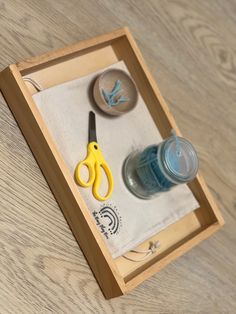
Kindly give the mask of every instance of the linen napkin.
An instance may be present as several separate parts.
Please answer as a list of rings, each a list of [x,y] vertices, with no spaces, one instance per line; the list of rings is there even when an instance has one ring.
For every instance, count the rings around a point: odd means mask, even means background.
[[[131,194],[124,184],[122,176],[122,166],[125,159],[132,151],[138,148],[144,148],[149,145],[160,143],[162,139],[140,94],[138,103],[134,110],[120,117],[111,117],[103,113],[97,108],[92,96],[92,87],[94,80],[104,69],[88,75],[41,91],[32,96],[59,150],[73,177],[76,164],[85,158],[87,153],[88,133],[88,119],[89,111],[93,110],[96,114],[97,138],[102,152],[113,173],[115,184],[114,191],[109,201],[103,202],[97,201],[93,196],[91,188],[77,187],[85,200],[90,211],[111,252],[113,259],[134,248],[147,239],[181,218],[200,206],[186,184],[180,185],[167,192],[161,194],[150,200],[142,200]],[[120,61],[108,68],[122,69],[129,73],[124,61]]]

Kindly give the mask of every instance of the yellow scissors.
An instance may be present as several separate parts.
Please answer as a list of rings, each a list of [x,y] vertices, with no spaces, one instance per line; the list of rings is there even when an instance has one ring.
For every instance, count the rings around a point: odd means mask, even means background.
[[[87,146],[87,157],[83,161],[79,162],[75,170],[75,178],[78,184],[84,187],[88,187],[93,185],[92,191],[95,198],[100,201],[104,201],[108,199],[111,195],[113,191],[114,187],[114,182],[112,174],[110,168],[106,162],[98,145],[97,141],[96,132],[96,128],[95,113],[91,111],[89,113],[89,142]],[[101,196],[99,193],[99,189],[101,184],[102,176],[101,167],[103,169],[106,175],[108,183],[108,190],[106,196]],[[82,165],[88,167],[89,177],[87,182],[83,181],[80,174]]]

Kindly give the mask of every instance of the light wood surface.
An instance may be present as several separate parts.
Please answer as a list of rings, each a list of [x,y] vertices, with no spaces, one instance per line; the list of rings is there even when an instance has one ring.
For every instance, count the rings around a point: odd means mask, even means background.
[[[18,69],[24,68],[24,70],[45,88],[53,83],[47,79],[52,76],[52,81],[57,85],[57,67],[61,68],[60,82],[64,82],[77,76],[81,77],[81,72],[85,75],[104,66],[110,65],[110,60],[117,58],[124,61],[137,85],[142,96],[161,134],[169,136],[173,127],[181,135],[171,114],[168,107],[160,93],[159,89],[148,69],[136,44],[130,32],[127,27],[94,38],[90,40],[82,41],[75,45],[45,54],[16,65],[12,64],[0,73],[0,88],[26,139],[54,195],[90,265],[106,298],[116,297],[131,290],[191,248],[217,231],[223,223],[223,218],[204,182],[203,178],[199,174],[190,186],[199,203],[199,208],[179,221],[171,225],[156,236],[161,242],[161,249],[144,261],[139,263],[134,263],[121,257],[113,261],[94,221],[89,212],[65,163],[62,157],[63,152],[57,149],[44,121],[31,97],[32,92],[25,83]],[[149,238],[137,249],[147,249],[153,239]],[[73,63],[77,67],[71,67],[71,58]],[[91,68],[94,58],[97,62]],[[104,54],[101,56],[101,47]]]
[[[164,96],[175,116],[183,134],[195,143],[200,156],[202,171],[222,210],[227,223],[223,230],[146,282],[127,296],[109,301],[105,301],[76,243],[7,107],[1,98],[1,134],[0,149],[1,197],[1,233],[0,242],[1,248],[0,303],[2,313],[37,313],[115,312],[176,313],[234,313],[236,288],[235,215],[235,121],[236,117],[234,100],[235,96],[235,27],[236,21],[233,13],[236,5],[232,2],[202,1],[174,2],[155,1],[119,2],[73,1],[65,2],[59,1],[27,2],[10,1],[0,3],[1,48],[0,53],[1,69],[11,63],[111,30],[125,24],[129,26],[137,39],[144,56],[156,79]]]

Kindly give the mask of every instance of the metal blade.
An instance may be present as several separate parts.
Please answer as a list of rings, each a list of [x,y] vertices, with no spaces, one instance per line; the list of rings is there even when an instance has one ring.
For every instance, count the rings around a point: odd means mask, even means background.
[[[95,113],[91,111],[89,113],[89,143],[94,141],[97,142],[96,130],[96,126]]]

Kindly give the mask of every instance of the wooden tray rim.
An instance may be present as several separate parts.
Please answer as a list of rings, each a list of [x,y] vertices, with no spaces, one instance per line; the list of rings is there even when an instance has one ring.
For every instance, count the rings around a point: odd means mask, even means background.
[[[28,131],[24,130],[23,121],[20,114],[12,104],[16,97],[9,97],[9,86],[15,90],[16,95],[20,95],[20,102],[29,107],[31,113],[33,118],[33,124],[38,126],[42,135],[45,139],[59,167],[59,169],[64,175],[73,196],[78,205],[89,228],[96,244],[99,248],[102,261],[111,271],[108,277],[110,282],[104,284],[103,280],[92,263],[91,267],[106,297],[109,298],[125,293],[133,288],[165,266],[170,262],[183,254],[216,231],[224,224],[224,220],[209,191],[201,175],[197,175],[197,179],[206,196],[217,219],[217,221],[172,252],[165,257],[148,268],[126,283],[120,275],[108,251],[100,234],[90,216],[86,214],[86,205],[81,197],[78,196],[78,191],[75,184],[71,184],[68,179],[69,173],[65,168],[50,136],[44,128],[44,123],[39,114],[35,110],[33,100],[22,79],[22,75],[43,65],[44,66],[55,60],[59,62],[61,58],[70,56],[80,51],[102,44],[112,41],[124,36],[127,38],[144,72],[149,83],[160,103],[171,125],[177,130],[177,134],[181,135],[179,130],[164,100],[161,95],[157,86],[149,71],[135,42],[127,27],[100,36],[86,40],[65,48],[47,53],[41,56],[30,59],[10,66],[0,73],[0,86],[1,90],[26,137],[28,143]],[[90,263],[93,258],[88,252],[85,252],[86,257]],[[35,150],[34,146],[30,144],[33,154]],[[71,220],[65,215],[69,224]],[[81,249],[84,251],[84,244]]]

